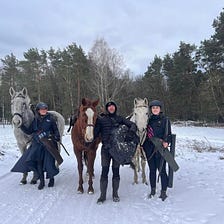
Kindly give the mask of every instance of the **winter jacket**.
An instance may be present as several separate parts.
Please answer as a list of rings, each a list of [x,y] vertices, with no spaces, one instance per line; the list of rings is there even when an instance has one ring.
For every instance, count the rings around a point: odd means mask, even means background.
[[[22,172],[22,173],[26,172],[33,171],[37,172],[37,166],[41,161],[43,168],[43,172],[46,172],[47,174],[46,178],[51,178],[58,174],[59,173],[59,169],[55,166],[55,160],[48,150],[46,148],[39,140],[39,135],[44,133],[48,134],[44,137],[50,137],[55,140],[54,143],[57,149],[57,145],[56,141],[60,141],[60,135],[54,118],[51,114],[47,113],[48,114],[42,117],[40,116],[39,115],[35,117],[33,121],[29,127],[22,125],[21,128],[26,134],[31,135],[31,133],[33,137],[32,140],[31,145],[24,153],[12,169],[11,171],[14,172]]]
[[[60,141],[60,136],[55,119],[54,118],[50,113],[48,113],[44,116],[39,116],[41,115],[36,116],[29,127],[22,125],[21,128],[23,132],[29,135],[33,134],[33,140],[38,140],[37,135],[44,132],[48,135],[46,136],[52,136],[56,141]]]
[[[153,144],[150,140],[150,137],[157,137],[161,139],[166,142],[171,143],[171,125],[169,119],[160,113],[159,115],[151,115],[147,126],[147,137],[143,147],[147,154],[151,154],[154,149],[154,145]]]
[[[112,114],[106,113],[108,114],[103,114],[103,115],[97,118],[96,124],[94,130],[94,138],[98,137],[100,135],[101,137],[103,146],[110,146],[111,142],[112,142],[113,134],[114,130],[120,126],[118,125],[126,125],[129,129],[132,132],[136,132],[137,129],[136,124],[127,119],[123,118],[123,117],[116,114],[117,113]]]

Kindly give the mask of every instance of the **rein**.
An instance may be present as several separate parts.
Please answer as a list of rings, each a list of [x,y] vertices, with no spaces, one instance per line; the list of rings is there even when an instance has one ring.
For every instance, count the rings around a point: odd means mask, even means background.
[[[142,147],[143,144],[146,138],[147,130],[148,129],[144,129],[142,138],[140,140],[140,146]],[[140,132],[141,131],[137,130],[139,136],[141,135],[139,134]]]

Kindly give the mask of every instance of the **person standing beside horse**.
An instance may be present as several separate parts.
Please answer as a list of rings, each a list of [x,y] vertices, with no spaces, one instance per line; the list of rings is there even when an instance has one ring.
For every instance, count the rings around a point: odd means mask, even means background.
[[[150,139],[153,137],[159,138],[162,144],[163,148],[165,148],[165,150],[168,150],[168,146],[171,142],[171,126],[170,122],[167,117],[164,116],[161,110],[162,106],[162,103],[158,100],[154,100],[150,102],[149,106],[151,113],[147,127],[147,136],[146,140],[143,145],[143,148],[146,154],[147,159],[150,172],[149,176],[151,189],[151,193],[149,194],[149,198],[153,197],[156,193],[156,173],[158,169],[159,171],[159,175],[161,178],[161,193],[159,197],[160,198],[161,198],[163,202],[167,197],[166,190],[167,192],[168,182],[168,176],[166,170],[166,162]]]
[[[40,190],[44,188],[45,184],[44,172],[47,172],[46,178],[50,178],[49,179],[48,187],[54,187],[54,176],[58,174],[59,170],[55,164],[55,159],[53,156],[52,152],[49,151],[49,145],[52,149],[52,150],[58,153],[57,142],[61,141],[60,140],[60,136],[55,119],[48,111],[48,107],[46,103],[41,102],[36,105],[36,114],[32,122],[28,128],[23,124],[20,129],[25,133],[32,136],[32,140],[31,145],[28,149],[22,156],[16,164],[11,171],[14,172],[34,171],[36,175],[36,180],[33,181],[32,184],[36,184],[37,180],[40,179],[40,182],[38,188]],[[43,140],[47,140],[47,142]],[[47,143],[47,145],[44,144]]]
[[[101,157],[101,162],[102,170],[100,180],[100,189],[101,193],[99,199],[98,197],[97,203],[99,204],[103,203],[106,199],[106,195],[108,183],[108,176],[110,164],[112,160],[112,170],[113,174],[112,179],[112,188],[113,190],[112,195],[114,203],[120,201],[118,194],[119,185],[120,181],[120,176],[119,172],[120,164],[112,157],[109,150],[113,147],[112,143],[113,133],[115,129],[119,127],[119,125],[126,125],[129,129],[131,133],[135,133],[137,129],[136,124],[130,121],[131,120],[126,119],[121,116],[117,115],[117,106],[112,100],[105,105],[106,113],[101,115],[97,118],[96,125],[94,129],[94,139],[100,135],[102,140]]]

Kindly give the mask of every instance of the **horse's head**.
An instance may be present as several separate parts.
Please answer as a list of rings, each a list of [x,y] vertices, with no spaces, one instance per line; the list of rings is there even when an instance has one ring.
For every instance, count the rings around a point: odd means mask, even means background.
[[[12,88],[14,87],[10,87],[9,92],[11,96],[11,113],[13,117],[12,118],[12,124],[16,127],[20,127],[22,124],[25,112],[28,108],[29,107],[30,99],[27,93],[27,89],[24,87],[21,91],[17,92]]]
[[[82,101],[79,112],[79,116],[81,120],[82,130],[83,130],[83,134],[85,141],[85,142],[89,143],[93,141],[94,137],[94,128],[96,121],[97,117],[97,113],[96,106],[98,105],[99,101],[99,99],[94,101],[89,100],[91,99],[83,98]]]
[[[147,98],[142,99],[140,98],[135,98],[134,101],[134,108],[132,120],[137,126],[138,132],[141,133],[145,131],[147,126],[149,113],[148,101]]]

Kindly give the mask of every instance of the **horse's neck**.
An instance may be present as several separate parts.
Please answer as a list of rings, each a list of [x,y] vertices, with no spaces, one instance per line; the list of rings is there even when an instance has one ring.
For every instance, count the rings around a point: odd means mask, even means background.
[[[31,109],[27,109],[24,114],[23,119],[24,125],[28,127],[32,122],[34,118],[34,114],[32,110]]]
[[[133,114],[130,118],[130,122],[131,121],[135,123],[135,116]],[[130,115],[129,114],[129,116],[130,116]]]

